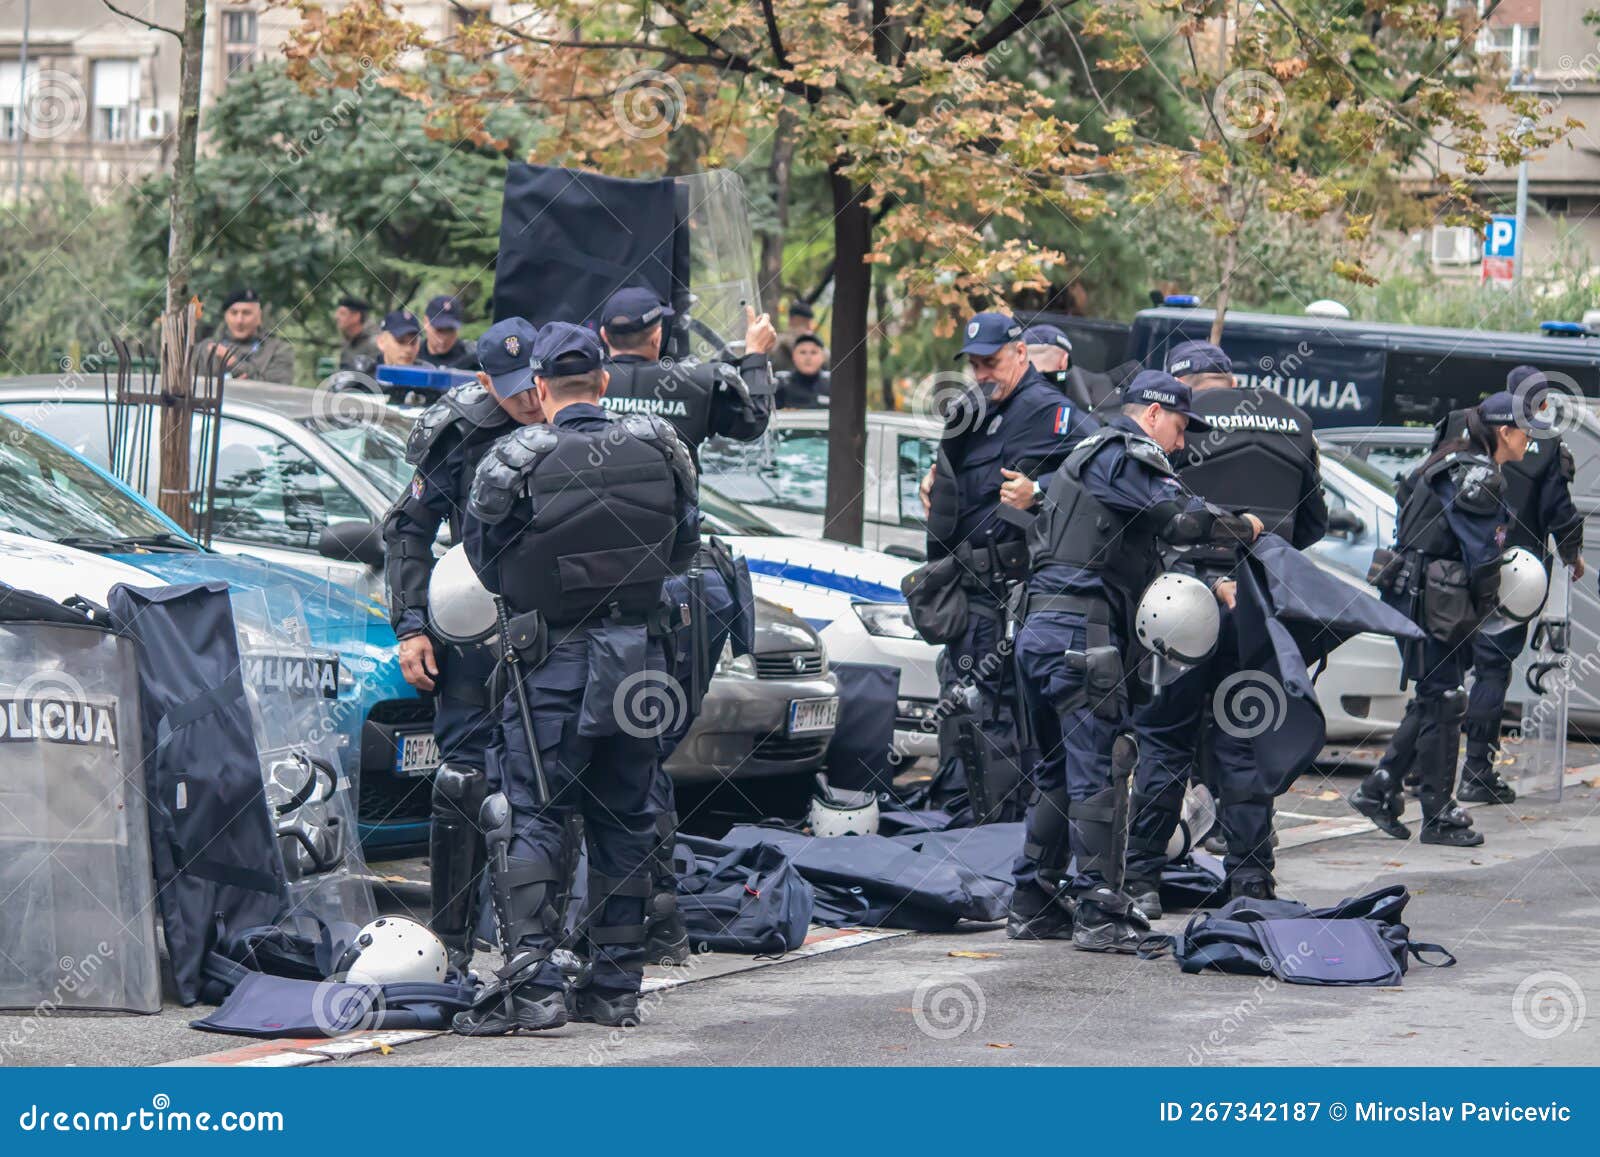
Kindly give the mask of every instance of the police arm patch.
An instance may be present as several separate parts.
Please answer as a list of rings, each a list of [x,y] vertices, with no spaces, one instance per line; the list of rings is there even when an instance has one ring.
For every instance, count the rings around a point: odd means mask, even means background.
[[[1057,409],[1053,425],[1053,433],[1059,436],[1067,434],[1070,430],[1071,416],[1071,405],[1061,405]]]

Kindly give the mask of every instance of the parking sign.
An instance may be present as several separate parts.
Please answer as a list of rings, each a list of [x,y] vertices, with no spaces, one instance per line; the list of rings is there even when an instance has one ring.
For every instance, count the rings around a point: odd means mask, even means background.
[[[1513,258],[1517,251],[1517,225],[1515,216],[1496,215],[1491,218],[1486,231],[1485,256],[1499,258]]]

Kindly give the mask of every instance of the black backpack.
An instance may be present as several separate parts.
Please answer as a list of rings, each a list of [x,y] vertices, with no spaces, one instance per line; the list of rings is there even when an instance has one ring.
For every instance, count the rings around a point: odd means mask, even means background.
[[[1257,976],[1270,975],[1288,983],[1345,986],[1398,986],[1412,957],[1431,967],[1447,967],[1457,962],[1441,945],[1411,941],[1408,927],[1400,919],[1410,895],[1404,885],[1394,885],[1359,897],[1348,898],[1329,908],[1312,909],[1296,901],[1236,898],[1214,912],[1203,912],[1192,918],[1181,934],[1148,936],[1138,951],[1141,958],[1158,958],[1170,950],[1183,972],[1192,974],[1207,970]],[[1437,953],[1443,960],[1429,961],[1424,953]]]
[[[802,877],[790,858],[778,848],[764,843],[736,848],[696,837],[682,836],[677,849],[678,905],[694,949],[753,954],[781,954],[801,947],[813,915],[815,897],[812,885]]]

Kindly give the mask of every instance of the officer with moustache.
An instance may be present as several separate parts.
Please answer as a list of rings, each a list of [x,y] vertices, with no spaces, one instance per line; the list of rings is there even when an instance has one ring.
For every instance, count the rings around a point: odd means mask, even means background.
[[[526,427],[494,444],[477,469],[463,526],[465,550],[484,586],[503,601],[513,687],[500,716],[504,743],[497,790],[486,800],[481,817],[489,849],[490,889],[506,963],[469,1011],[455,1017],[455,1031],[469,1036],[554,1028],[572,1019],[613,1026],[636,1025],[655,823],[649,792],[660,765],[650,712],[667,678],[660,616],[663,579],[686,571],[699,549],[696,473],[687,451],[670,424],[649,414],[609,415],[600,404],[608,380],[601,345],[588,328],[552,321],[538,334],[531,363],[546,424]],[[589,912],[583,934],[592,954],[588,981],[571,993],[552,956],[563,942],[565,910],[578,860],[570,840],[579,816],[589,856]]]
[[[1226,870],[1231,895],[1273,896],[1273,797],[1261,789],[1250,740],[1226,716],[1230,704],[1218,698],[1220,685],[1237,670],[1238,641],[1230,614],[1224,614],[1216,653],[1206,662],[1187,671],[1134,715],[1140,755],[1132,801],[1127,860],[1127,889],[1148,917],[1160,916],[1159,883],[1167,845],[1177,826],[1186,785],[1204,758],[1211,762],[1204,780],[1218,795],[1219,818],[1227,838]],[[1189,340],[1171,349],[1167,370],[1192,391],[1194,411],[1210,426],[1206,432],[1189,438],[1173,462],[1183,486],[1215,506],[1231,513],[1249,509],[1266,527],[1301,550],[1321,540],[1329,524],[1312,421],[1304,411],[1272,390],[1237,387],[1230,357],[1213,343]],[[1188,548],[1170,562],[1211,585],[1230,579],[1238,558],[1236,550],[1203,546]]]
[[[477,343],[477,357],[485,368],[475,383],[456,386],[420,413],[408,440],[407,459],[416,471],[410,487],[392,506],[383,523],[391,623],[398,638],[402,673],[411,686],[434,697],[434,733],[442,760],[433,781],[430,841],[430,871],[433,912],[430,924],[448,950],[453,966],[464,972],[471,960],[477,896],[484,865],[484,843],[477,825],[487,790],[488,751],[495,737],[498,711],[488,687],[497,656],[485,643],[456,644],[429,633],[428,589],[435,562],[434,548],[439,528],[447,523],[453,541],[460,541],[470,485],[478,465],[495,441],[519,427],[544,421],[528,363],[537,331],[520,317],[495,324]]]
[[[769,318],[747,307],[743,354],[734,361],[662,363],[665,326],[675,311],[646,288],[628,286],[613,293],[602,308],[600,334],[609,349],[609,386],[601,404],[612,414],[645,413],[670,421],[698,468],[700,445],[709,437],[720,436],[744,443],[764,435],[774,406],[774,383],[768,356],[778,338]],[[753,645],[753,599],[745,566],[717,539],[709,539],[687,576],[670,576],[665,587],[667,602],[684,613],[669,652],[669,670],[685,692],[682,717],[671,720],[661,739],[661,762],[670,757],[698,714],[713,665],[731,639],[735,654],[747,654]],[[655,888],[650,903],[647,957],[654,962],[678,964],[688,960],[690,945],[677,905],[673,851],[678,824],[671,778],[660,769],[652,786],[652,804],[659,824],[654,863]]]

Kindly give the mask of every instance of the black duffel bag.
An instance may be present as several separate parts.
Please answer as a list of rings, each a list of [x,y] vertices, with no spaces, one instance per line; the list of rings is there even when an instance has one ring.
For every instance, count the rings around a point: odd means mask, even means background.
[[[902,580],[901,587],[912,621],[921,637],[930,644],[941,645],[959,639],[965,632],[970,612],[968,596],[961,582],[963,568],[956,556],[951,555],[928,563],[907,574]]]
[[[782,850],[762,843],[738,849],[698,837],[682,836],[678,846],[678,906],[686,926],[690,942],[697,951],[719,951],[746,954],[782,954],[798,948],[804,942],[816,902],[813,889]]]

